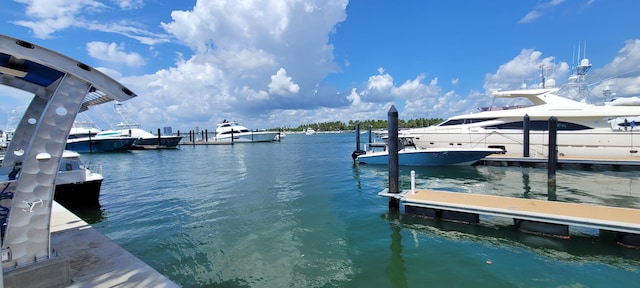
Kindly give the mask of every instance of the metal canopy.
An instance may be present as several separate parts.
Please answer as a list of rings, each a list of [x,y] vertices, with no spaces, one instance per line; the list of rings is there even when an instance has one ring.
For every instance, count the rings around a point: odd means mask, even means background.
[[[76,115],[94,105],[106,103],[113,100],[124,101],[137,96],[121,84],[102,73],[78,61],[48,49],[11,37],[0,35],[0,84],[12,87],[35,94],[19,124],[4,156],[0,169],[0,228],[2,236],[2,270],[17,269],[44,261],[55,257],[50,246],[50,223],[53,195],[55,188],[54,182],[62,153],[66,145],[66,141]]]

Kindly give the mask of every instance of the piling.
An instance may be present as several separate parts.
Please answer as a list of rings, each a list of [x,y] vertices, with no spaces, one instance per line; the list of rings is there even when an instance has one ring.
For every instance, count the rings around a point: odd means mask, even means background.
[[[529,157],[530,155],[530,116],[526,113],[523,120],[523,157]]]
[[[372,143],[372,127],[370,124],[368,132],[368,143]]]
[[[400,194],[399,185],[399,170],[398,147],[398,112],[393,104],[388,112],[388,153],[389,165],[388,163],[389,171],[389,193],[396,194]],[[389,210],[400,210],[400,199],[393,197],[389,197]]]
[[[352,159],[354,160],[354,164],[355,162],[357,157],[360,155],[366,154],[366,152],[365,151],[361,149],[360,138],[360,123],[358,122],[356,122],[356,128],[355,126],[356,132],[355,130],[356,140],[356,148],[352,154]]]
[[[359,151],[361,147],[360,138],[360,123],[358,122],[357,121],[355,129],[356,137],[356,150],[354,151]]]
[[[549,138],[548,165],[548,199],[552,201],[556,199],[556,172],[558,159],[557,138],[557,117],[550,117],[548,122],[549,128]]]
[[[157,143],[159,147],[161,144],[161,131],[159,127],[157,130],[157,139],[158,143]]]
[[[205,142],[208,142],[208,129],[205,129]]]

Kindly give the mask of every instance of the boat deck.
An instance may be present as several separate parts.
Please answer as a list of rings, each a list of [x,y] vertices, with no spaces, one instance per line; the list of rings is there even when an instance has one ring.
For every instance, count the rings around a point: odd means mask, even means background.
[[[635,209],[583,204],[540,200],[476,194],[441,191],[426,189],[418,189],[413,193],[407,192],[400,194],[394,194],[383,191],[378,195],[402,199],[405,205],[461,212],[496,216],[564,225],[586,227],[612,231],[640,234],[640,209]]]

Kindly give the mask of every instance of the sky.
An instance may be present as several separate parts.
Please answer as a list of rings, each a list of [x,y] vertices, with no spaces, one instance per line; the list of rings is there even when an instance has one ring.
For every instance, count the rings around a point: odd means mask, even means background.
[[[173,1],[151,0],[2,0],[0,33],[46,47],[96,68],[122,83],[139,96],[122,103],[127,112],[126,119],[150,131],[169,126],[175,131],[212,130],[224,119],[237,121],[250,129],[293,127],[312,123],[357,120],[386,120],[390,106],[395,105],[401,119],[442,118],[476,111],[481,107],[496,103],[490,92],[540,86],[540,71],[559,85],[564,84],[582,58],[588,58],[592,66],[587,76],[592,102],[604,100],[601,92],[607,84],[618,98],[640,95],[640,1],[630,0],[519,0],[476,1],[472,0],[432,1],[416,0],[189,0]],[[12,111],[24,110],[33,96],[0,86],[0,119],[7,119]],[[119,120],[111,102],[83,112],[103,130]]]

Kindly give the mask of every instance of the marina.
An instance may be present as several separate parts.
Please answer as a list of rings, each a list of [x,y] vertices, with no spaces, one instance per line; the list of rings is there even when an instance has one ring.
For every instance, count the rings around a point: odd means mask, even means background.
[[[614,278],[621,287],[633,286],[640,273],[640,251],[616,244],[615,235],[602,234],[596,229],[579,227],[570,231],[570,240],[520,233],[511,219],[482,215],[477,226],[390,213],[386,199],[377,195],[387,184],[388,168],[384,166],[354,164],[351,158],[354,134],[287,135],[286,141],[255,145],[182,145],[179,150],[149,151],[133,151],[129,153],[83,155],[85,161],[104,163],[105,177],[99,208],[76,212],[98,231],[182,287],[226,285],[232,287],[255,286],[390,286],[407,282],[407,288],[426,284],[476,287],[543,287],[569,285],[604,287]],[[453,166],[449,167],[400,167],[401,190],[410,190],[410,170],[416,171],[416,186],[421,188],[517,198],[548,200],[546,169],[512,166]],[[636,171],[558,169],[556,201],[640,209],[640,179]],[[324,159],[315,165],[300,159]],[[172,163],[171,171],[159,163]]]
[[[3,71],[3,84],[17,85],[36,94],[16,130],[1,166],[5,175],[2,204],[3,228],[2,265],[7,287],[38,286],[44,278],[47,286],[62,287],[124,286],[185,287],[221,286],[240,287],[394,286],[451,285],[481,287],[544,286],[606,286],[613,277],[620,286],[633,286],[640,272],[639,252],[608,241],[599,230],[637,232],[637,222],[623,224],[622,216],[603,226],[586,223],[584,215],[558,214],[586,204],[613,207],[603,214],[613,216],[640,208],[636,171],[589,171],[585,182],[583,171],[560,172],[555,179],[559,189],[542,193],[540,187],[546,187],[535,167],[423,167],[417,172],[424,177],[410,184],[430,188],[402,198],[406,213],[389,210],[376,191],[386,185],[384,179],[396,173],[349,160],[352,134],[291,135],[283,142],[280,132],[238,131],[239,142],[271,142],[267,144],[227,145],[183,145],[178,149],[82,154],[83,161],[103,163],[104,176],[98,205],[77,208],[72,211],[83,220],[58,218],[61,207],[53,202],[54,182],[73,121],[77,113],[93,105],[132,98],[135,94],[111,79],[81,63],[21,40],[3,38],[0,47],[8,56]],[[452,211],[467,213],[465,209],[478,210],[482,203],[506,203],[507,207],[482,208],[485,215],[471,214],[475,228],[415,217],[411,207],[440,209],[432,199],[445,193],[426,191],[449,191],[447,212],[435,211],[439,217]],[[542,218],[563,225],[573,218],[571,224],[585,228],[560,234],[564,240],[538,236],[521,238],[522,221],[536,221]],[[524,207],[523,202],[547,207],[545,216],[517,215],[516,225],[492,218],[513,207]],[[227,135],[233,144],[236,130],[216,133]],[[559,203],[541,205],[541,195]],[[406,176],[393,183],[406,189]],[[34,274],[50,276],[46,278],[29,277]],[[407,169],[397,168],[395,172],[406,173]],[[396,140],[397,134],[392,132],[389,139]],[[466,203],[455,196],[473,200]]]

